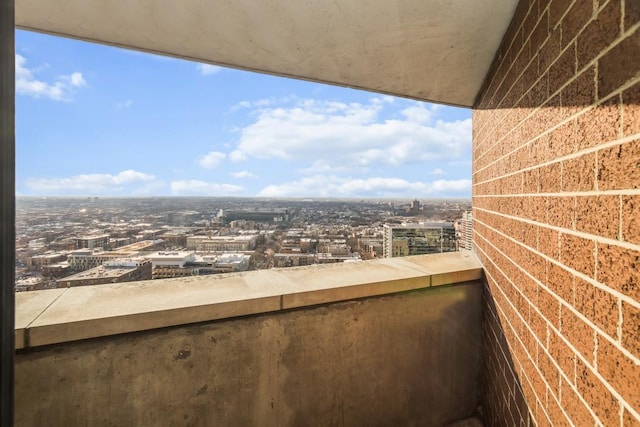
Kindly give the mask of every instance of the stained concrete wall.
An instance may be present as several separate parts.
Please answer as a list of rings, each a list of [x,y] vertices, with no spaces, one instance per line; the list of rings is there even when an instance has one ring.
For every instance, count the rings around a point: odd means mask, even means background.
[[[294,426],[405,425],[441,426],[470,416],[476,409],[479,390],[480,367],[481,283],[470,283],[440,287],[255,316],[73,342],[19,351],[16,358],[16,424],[21,426],[60,425],[122,426],[127,425],[214,425],[219,426],[290,425]]]

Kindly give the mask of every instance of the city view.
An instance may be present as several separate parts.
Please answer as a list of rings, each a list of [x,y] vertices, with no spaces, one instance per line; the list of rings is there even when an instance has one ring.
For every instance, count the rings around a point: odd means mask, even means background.
[[[464,223],[463,214],[471,211],[471,115],[469,110],[367,92],[175,59],[18,30],[16,34],[16,198],[16,290],[23,291],[368,260],[378,258],[457,251],[471,246],[470,213]],[[465,239],[461,224],[468,224]]]
[[[377,258],[448,252],[471,248],[470,199],[395,200],[391,199],[331,199],[185,198],[105,198],[101,197],[67,198],[46,197],[36,198],[20,197],[17,201],[16,230],[16,291],[23,291],[125,282],[343,262],[355,262]]]
[[[446,427],[640,426],[640,129],[640,0],[330,1],[204,1],[0,0],[0,250],[2,291],[0,295],[0,425],[39,426],[413,426]]]

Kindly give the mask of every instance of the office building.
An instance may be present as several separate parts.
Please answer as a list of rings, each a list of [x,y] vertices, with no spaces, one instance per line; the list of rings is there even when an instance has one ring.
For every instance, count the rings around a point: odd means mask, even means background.
[[[397,225],[393,224],[385,224],[383,236],[383,257],[387,258],[404,256],[430,254],[457,251],[456,242],[455,229],[452,222],[441,222],[419,223],[420,224],[410,223]]]
[[[129,259],[118,259],[104,262],[102,265],[64,278],[57,281],[56,287],[61,288],[125,282],[144,280],[150,280],[152,277],[152,266],[151,261],[139,258],[131,258]]]
[[[116,251],[107,251],[88,249],[79,249],[71,252],[67,258],[70,270],[75,271],[83,271],[97,267],[110,260],[131,256],[132,252]]]
[[[75,239],[75,245],[76,249],[85,249],[83,248],[92,249],[101,249],[106,250],[109,246],[109,234],[101,234],[99,235],[95,235],[79,237]]]

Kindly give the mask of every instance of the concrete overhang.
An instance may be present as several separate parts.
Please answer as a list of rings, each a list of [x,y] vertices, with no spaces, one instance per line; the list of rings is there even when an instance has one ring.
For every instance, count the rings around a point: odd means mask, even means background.
[[[516,0],[181,0],[16,0],[16,25],[20,28],[236,68],[362,89],[422,100],[469,107],[474,101],[517,5]]]

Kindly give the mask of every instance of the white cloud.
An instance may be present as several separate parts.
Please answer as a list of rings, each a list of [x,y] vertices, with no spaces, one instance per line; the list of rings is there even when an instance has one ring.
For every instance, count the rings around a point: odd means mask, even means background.
[[[218,66],[207,64],[199,64],[198,63],[197,68],[200,73],[205,76],[216,74],[223,70],[223,68]]]
[[[312,195],[316,197],[365,197],[369,196],[382,197],[416,197],[458,194],[465,197],[471,192],[471,180],[467,179],[451,180],[438,180],[431,182],[411,182],[403,179],[374,177],[361,179],[355,179],[330,175],[313,175],[315,176],[304,177],[299,180],[277,185],[269,185],[260,192],[258,196],[267,197],[302,197]]]
[[[429,123],[431,120],[432,112],[424,106],[424,103],[419,105],[411,106],[401,111],[401,114],[405,116],[408,121],[419,123]]]
[[[86,81],[83,77],[82,73],[78,72],[73,72],[70,77],[69,75],[69,80],[72,86],[78,87],[82,87],[87,85]]]
[[[117,109],[125,109],[129,108],[133,105],[133,101],[130,99],[125,100],[125,101],[117,103],[116,106]]]
[[[255,100],[252,101],[244,100],[237,103],[230,108],[230,112],[234,112],[238,111],[242,109],[255,108],[260,109],[277,104],[286,104],[298,99],[296,96],[283,96],[278,98],[274,97]]]
[[[124,190],[124,185],[142,182],[149,182],[155,180],[155,176],[129,169],[121,172],[117,175],[105,174],[86,174],[78,175],[67,178],[34,178],[27,180],[26,186],[32,190],[45,194],[57,193],[70,194],[84,194],[88,193],[95,194],[118,192]]]
[[[441,168],[436,168],[429,173],[432,175],[444,175],[447,173]]]
[[[68,101],[76,90],[87,85],[86,81],[81,72],[74,72],[69,75],[61,75],[53,82],[47,82],[39,79],[34,75],[40,70],[35,68],[31,69],[27,68],[27,59],[19,54],[15,54],[15,61],[16,93],[31,96],[35,98],[46,97],[58,101]]]
[[[219,166],[226,157],[225,153],[213,151],[199,157],[198,160],[198,164],[202,167],[206,169],[213,169]]]
[[[471,146],[471,119],[454,121],[434,120],[435,114],[429,105],[417,103],[401,110],[397,117],[385,119],[379,118],[390,103],[386,98],[374,98],[366,104],[308,100],[298,100],[293,106],[260,108],[255,121],[241,130],[236,150],[229,155],[234,162],[250,158],[267,159],[279,159],[302,162],[314,161],[314,166],[349,167],[396,166],[433,160],[457,160],[467,155]]]
[[[245,161],[248,159],[246,154],[243,152],[239,150],[234,150],[234,151],[230,153],[229,158],[234,162],[240,162]]]
[[[129,169],[124,171],[123,171],[114,177],[114,182],[119,184],[124,183],[128,183],[138,181],[150,181],[155,179],[154,175],[147,174],[133,170]]]
[[[230,184],[223,184],[208,182],[197,180],[180,180],[171,182],[171,190],[174,195],[198,195],[215,197],[220,196],[224,196],[237,195],[244,192],[244,187]]]
[[[248,171],[237,171],[239,172],[234,172],[230,173],[230,175],[236,178],[242,179],[249,178],[254,178],[257,176],[252,173]]]

